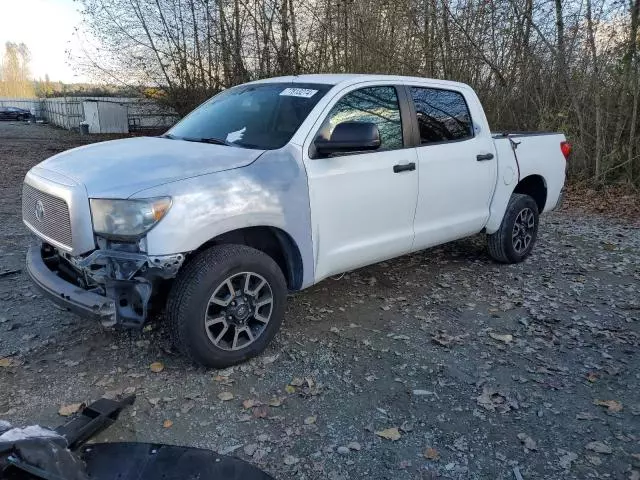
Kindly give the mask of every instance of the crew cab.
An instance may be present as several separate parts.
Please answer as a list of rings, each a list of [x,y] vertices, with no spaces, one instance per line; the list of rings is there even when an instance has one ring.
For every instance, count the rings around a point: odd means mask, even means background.
[[[448,81],[398,76],[333,74],[292,76],[257,81],[229,88],[204,103],[160,137],[140,137],[96,143],[57,154],[28,171],[23,186],[23,222],[41,240],[27,253],[27,270],[37,286],[55,302],[79,314],[101,320],[106,326],[141,327],[154,309],[164,309],[177,347],[194,361],[210,367],[227,367],[260,353],[278,331],[284,316],[287,291],[302,290],[330,276],[482,232],[488,237],[489,254],[500,263],[524,261],[535,245],[540,213],[554,209],[560,199],[570,147],[561,133],[492,133],[477,95],[468,85]]]

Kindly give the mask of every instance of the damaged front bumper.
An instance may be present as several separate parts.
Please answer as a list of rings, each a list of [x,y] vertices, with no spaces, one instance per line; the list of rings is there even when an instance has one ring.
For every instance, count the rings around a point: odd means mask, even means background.
[[[105,326],[141,327],[148,316],[148,308],[152,295],[160,283],[175,277],[184,260],[184,255],[180,254],[157,257],[148,256],[144,253],[99,249],[84,257],[71,257],[46,244],[39,246],[31,246],[27,254],[27,272],[41,292],[56,304],[81,316],[97,319]]]
[[[28,251],[26,262],[27,271],[34,283],[44,295],[55,303],[79,315],[94,318],[106,324],[116,325],[117,320],[117,312],[115,300],[106,297],[83,289],[63,279],[55,272],[49,269],[42,257],[41,248],[37,246],[31,246]]]

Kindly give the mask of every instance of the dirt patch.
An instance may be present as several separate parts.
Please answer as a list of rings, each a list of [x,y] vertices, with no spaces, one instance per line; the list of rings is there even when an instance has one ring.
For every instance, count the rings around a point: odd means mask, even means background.
[[[617,218],[640,227],[640,189],[628,184],[594,188],[584,184],[570,184],[566,190],[562,209],[569,212],[581,212],[605,215],[611,218]]]
[[[291,296],[284,327],[264,356],[232,369],[211,372],[192,366],[173,351],[161,319],[141,332],[112,332],[56,309],[36,293],[22,269],[25,251],[32,238],[20,222],[20,190],[23,176],[30,167],[57,151],[93,140],[43,126],[0,124],[1,197],[0,272],[17,271],[0,276],[0,355],[10,358],[0,369],[0,418],[19,424],[35,422],[53,426],[64,420],[57,413],[61,406],[132,391],[138,395],[136,403],[100,440],[140,440],[205,447],[247,459],[279,478],[336,479],[358,478],[393,479],[437,478],[512,479],[516,468],[524,478],[633,478],[632,470],[640,470],[639,324],[640,308],[640,232],[635,226],[606,218],[567,210],[543,216],[540,239],[530,259],[519,265],[499,266],[488,259],[482,235],[349,273]]]

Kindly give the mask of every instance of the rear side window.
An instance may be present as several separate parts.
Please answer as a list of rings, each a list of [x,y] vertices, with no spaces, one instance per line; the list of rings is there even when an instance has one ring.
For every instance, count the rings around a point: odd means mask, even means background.
[[[336,125],[340,123],[350,121],[375,123],[379,129],[381,144],[380,149],[398,149],[403,147],[402,125],[398,97],[395,87],[389,86],[363,88],[350,92],[340,99],[332,108],[318,134],[322,138],[329,139]]]
[[[422,145],[441,142],[463,140],[473,137],[473,128],[470,114],[465,100],[462,94],[454,91],[419,87],[410,87],[411,94],[415,106],[421,141]]]

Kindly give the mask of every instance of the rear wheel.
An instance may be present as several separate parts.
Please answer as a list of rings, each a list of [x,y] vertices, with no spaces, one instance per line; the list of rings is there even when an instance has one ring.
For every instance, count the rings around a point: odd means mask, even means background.
[[[284,277],[279,267],[271,257],[255,249],[241,245],[221,245],[202,252],[188,264],[175,280],[168,302],[167,311],[174,342],[181,352],[196,362],[209,367],[223,368],[239,363],[259,354],[264,350],[280,328],[284,315],[287,289]]]
[[[532,197],[522,194],[512,194],[498,232],[488,235],[488,241],[489,253],[494,260],[504,263],[519,263],[529,256],[536,241],[539,221],[539,214],[537,204]]]

